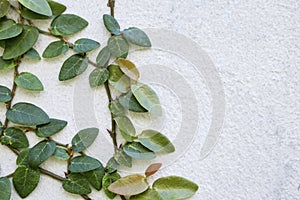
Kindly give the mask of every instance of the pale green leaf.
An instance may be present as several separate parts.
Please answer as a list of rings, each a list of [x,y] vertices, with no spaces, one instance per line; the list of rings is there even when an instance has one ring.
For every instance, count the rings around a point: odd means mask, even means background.
[[[28,72],[22,72],[16,77],[14,81],[15,81],[16,85],[17,85],[22,88],[33,91],[43,91],[43,86],[41,82],[38,78],[38,77],[33,74],[32,74]]]
[[[123,147],[123,151],[128,155],[133,158],[142,159],[154,159],[156,157],[155,153],[150,150],[139,143],[137,142],[131,142],[133,143],[128,143]]]
[[[106,14],[104,14],[103,17],[103,21],[106,28],[109,32],[116,35],[120,34],[120,26],[117,21],[113,16]]]
[[[59,132],[64,128],[66,127],[67,123],[67,122],[62,120],[56,119],[50,119],[50,122],[46,124],[40,125],[37,126],[37,130],[36,135],[39,137],[49,137]]]
[[[31,167],[35,168],[37,167],[44,162],[51,156],[54,154],[56,147],[56,143],[52,141],[42,141],[40,142],[30,149],[28,157],[28,163]]]
[[[128,167],[132,167],[132,158],[126,154],[123,150],[119,150],[114,154],[114,158],[119,165],[122,165]]]
[[[97,160],[91,157],[83,155],[84,156],[78,156],[73,158],[71,161],[70,166],[69,164],[68,169],[72,172],[77,172],[75,173],[81,172],[85,172],[93,170],[98,168],[101,167],[101,163]]]
[[[70,193],[74,194],[85,195],[83,194],[88,194],[92,192],[88,182],[86,178],[82,175],[77,173],[70,173],[67,177],[63,182],[62,185],[64,189],[65,190]]]
[[[4,86],[0,85],[0,102],[7,102],[11,100],[11,98],[12,98],[10,89]]]
[[[136,133],[136,131],[132,123],[128,117],[124,116],[118,116],[114,118],[115,121],[119,130],[120,130],[121,134],[126,141],[132,142]]]
[[[120,69],[118,65],[109,65],[108,69],[109,71],[109,84],[115,89],[123,93],[126,93],[129,89],[130,91],[130,78],[123,73]]]
[[[75,41],[73,49],[76,52],[81,53],[85,53],[96,49],[100,47],[100,43],[96,41],[86,38],[82,38]]]
[[[0,21],[0,40],[2,40],[12,38],[17,36],[21,34],[23,30],[22,25],[15,23],[15,21],[10,19],[7,19]]]
[[[9,11],[10,9],[10,4],[8,0],[0,0],[0,18],[4,17]]]
[[[88,64],[88,60],[84,57],[78,54],[77,54],[75,55],[74,55],[69,58],[64,62],[59,74],[59,80],[62,81],[68,80],[73,78],[83,73],[87,68]]]
[[[80,131],[73,137],[72,142],[72,150],[75,152],[81,152],[83,151],[91,145],[95,140],[98,135],[99,131],[99,129],[95,128],[88,128]]]
[[[126,29],[123,32],[123,34],[127,41],[128,41],[133,44],[144,47],[151,47],[151,43],[149,38],[148,37],[145,32],[135,27],[130,27],[132,28]]]
[[[56,57],[65,53],[69,50],[69,45],[63,41],[57,41],[50,43],[44,51],[42,55],[42,57],[47,58],[51,58]]]
[[[1,138],[1,142],[4,144],[6,144],[18,149],[19,148],[25,148],[29,147],[29,142],[25,133],[21,130],[16,128],[11,127],[6,129],[5,128],[4,134]]]
[[[102,67],[106,66],[106,65],[109,61],[111,56],[108,46],[105,46],[99,53],[97,56],[96,60],[97,66]]]
[[[130,200],[166,200],[162,198],[157,191],[150,189],[148,189],[148,190],[140,194],[136,195],[130,197]]]
[[[10,200],[11,194],[11,184],[8,178],[5,177],[1,177],[0,180],[0,194],[1,200]],[[1,2],[0,0],[0,4],[1,6]]]
[[[109,103],[109,109],[111,113],[115,116],[123,116],[125,115],[125,111],[124,107],[120,104],[118,100],[115,100]]]
[[[30,10],[42,15],[51,16],[52,14],[51,8],[50,7],[47,1],[48,0],[18,0],[22,5]]]
[[[56,147],[55,151],[53,155],[55,158],[66,161],[67,160],[71,157],[69,155],[67,151],[68,150],[66,150],[62,148]]]
[[[108,173],[104,175],[106,176],[104,176],[102,181],[103,189],[107,197],[110,197],[108,198],[113,199],[116,195],[116,194],[109,191],[108,188],[110,185],[122,177],[116,172],[114,173],[110,174]]]
[[[132,93],[133,92],[128,92],[128,93],[121,95],[118,99],[118,100],[122,106],[130,111],[135,112],[140,112],[144,113],[145,112],[149,112],[144,108],[143,108]]]
[[[53,20],[51,24],[51,33],[55,35],[71,35],[76,33],[82,30],[86,27],[88,26],[88,22],[84,19],[76,15],[70,14],[63,14],[61,15],[60,15]]]
[[[89,77],[89,81],[90,85],[92,88],[103,85],[108,79],[109,77],[109,71],[107,69],[101,68],[97,68],[95,69],[91,72],[91,73]]]
[[[117,58],[126,58],[128,54],[129,48],[129,46],[127,42],[121,35],[116,35],[118,36],[112,36],[108,41],[108,45],[110,53]]]

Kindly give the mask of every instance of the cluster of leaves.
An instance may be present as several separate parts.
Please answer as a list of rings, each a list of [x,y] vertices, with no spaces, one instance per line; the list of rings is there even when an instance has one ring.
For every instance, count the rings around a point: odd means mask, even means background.
[[[0,70],[15,69],[14,85],[24,89],[38,92],[44,89],[43,85],[37,76],[29,72],[18,73],[18,67],[22,58],[26,57],[35,60],[41,60],[40,55],[34,48],[40,34],[45,34],[57,39],[49,44],[42,54],[42,58],[52,58],[63,55],[70,49],[75,53],[65,60],[62,66],[58,77],[59,81],[66,81],[74,78],[85,72],[90,63],[95,68],[90,74],[89,79],[90,87],[94,88],[107,87],[110,96],[110,87],[114,89],[115,98],[111,98],[108,106],[117,129],[110,131],[111,137],[116,137],[117,132],[123,139],[123,143],[115,149],[115,153],[104,168],[100,161],[83,153],[95,140],[99,132],[98,128],[90,128],[79,131],[68,145],[61,145],[50,138],[61,131],[68,123],[63,120],[50,118],[44,110],[37,106],[26,102],[18,102],[11,106],[14,90],[0,84],[0,101],[7,104],[6,120],[13,123],[13,127],[0,123],[0,143],[16,150],[19,154],[16,163],[18,167],[13,174],[12,184],[20,197],[25,198],[35,189],[39,182],[41,170],[40,165],[52,157],[66,161],[68,170],[62,184],[63,188],[68,192],[75,194],[84,195],[91,193],[91,186],[97,190],[103,189],[106,195],[112,199],[117,195],[128,196],[134,200],[160,199],[164,200],[183,199],[192,196],[198,189],[197,185],[181,177],[173,176],[157,179],[150,188],[148,181],[148,177],[155,173],[162,165],[158,164],[150,165],[144,175],[135,174],[121,178],[118,170],[118,166],[132,167],[132,159],[154,159],[158,154],[175,152],[175,147],[168,138],[158,131],[150,129],[137,133],[133,124],[128,116],[128,112],[144,113],[148,112],[158,116],[162,114],[159,98],[153,89],[147,85],[139,82],[140,73],[134,63],[127,59],[130,45],[137,45],[143,47],[151,47],[150,39],[143,31],[135,27],[122,30],[116,19],[110,15],[103,15],[104,25],[111,35],[106,44],[99,52],[94,64],[88,57],[88,53],[99,48],[101,43],[88,38],[81,38],[72,43],[67,38],[88,26],[88,21],[74,14],[63,14],[66,9],[65,5],[49,0],[19,0],[19,7],[13,7],[8,0],[0,0],[0,46],[4,49],[3,54],[0,58]],[[8,177],[1,177],[0,182],[0,195],[2,199],[9,200],[11,195],[11,185]],[[51,19],[50,32],[42,31],[31,22],[37,19]],[[31,148],[26,134],[28,130],[43,139]],[[20,16],[19,22],[6,16],[11,9],[16,10]]]

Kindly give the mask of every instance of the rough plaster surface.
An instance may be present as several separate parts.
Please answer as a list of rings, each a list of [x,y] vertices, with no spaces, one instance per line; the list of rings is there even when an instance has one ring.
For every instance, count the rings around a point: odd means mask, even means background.
[[[199,46],[207,52],[218,70],[225,90],[226,112],[222,133],[213,151],[204,160],[200,159],[200,152],[203,145],[203,138],[209,127],[211,107],[209,92],[197,74],[191,76],[189,80],[198,80],[201,90],[199,101],[202,109],[199,113],[201,123],[192,145],[181,157],[153,177],[175,174],[189,178],[199,184],[199,191],[192,199],[205,199],[209,200],[226,199],[256,199],[300,199],[298,187],[300,183],[300,84],[299,64],[300,60],[300,2],[296,0],[288,0],[242,1],[238,0],[218,1],[200,0],[182,1],[170,1],[123,0],[116,3],[116,15],[122,27],[135,26],[143,28],[162,28],[177,32],[197,42]],[[80,80],[84,84],[88,73],[79,79],[61,83],[56,80],[63,57],[51,61],[43,61],[38,63],[27,61],[19,70],[29,71],[39,76],[44,84],[45,92],[33,93],[18,89],[15,101],[30,101],[44,108],[51,116],[69,121],[69,126],[55,138],[67,143],[78,130],[84,127],[80,123],[90,126],[89,121],[79,123],[74,114],[74,95],[76,82]],[[90,21],[90,26],[71,40],[84,36],[103,42],[108,35],[101,23],[101,15],[108,12],[105,1],[91,1],[85,2],[77,0],[59,0],[68,6],[67,13],[77,13]],[[43,176],[37,189],[27,199],[81,199],[77,196],[66,194],[58,183]],[[109,156],[111,150],[102,148],[102,144],[106,142],[105,129],[110,123],[105,119],[108,114],[105,110],[106,99],[103,89],[94,93],[99,100],[93,107],[104,111],[95,115],[100,127],[104,140],[95,144],[89,151],[105,161],[109,158],[101,158],[101,151],[105,151]],[[132,56],[133,61],[143,63],[144,55],[149,55],[151,59],[158,60],[161,65],[170,65],[173,58],[179,66],[186,66],[187,68],[180,69],[183,74],[187,72],[188,66],[187,61],[163,52],[149,50],[149,53]],[[166,132],[171,139],[172,135],[167,131],[170,126],[174,130],[178,129],[176,121],[180,121],[180,100],[169,91],[162,92],[161,87],[155,86],[164,104],[173,103],[173,121],[167,123]],[[11,173],[15,167],[15,156],[7,150],[1,150],[1,175]],[[63,162],[50,160],[48,168],[61,174],[64,169]],[[0,72],[0,83],[10,87],[12,72]],[[45,37],[41,37],[36,48],[41,52],[52,39]],[[105,199],[102,192],[91,195],[95,199]],[[4,119],[4,105],[0,105],[0,118]],[[32,134],[28,134],[32,142],[38,141]],[[12,199],[21,199],[14,194]]]

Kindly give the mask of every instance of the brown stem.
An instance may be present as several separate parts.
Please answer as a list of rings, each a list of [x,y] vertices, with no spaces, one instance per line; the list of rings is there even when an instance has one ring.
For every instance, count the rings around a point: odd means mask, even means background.
[[[39,169],[41,173],[50,177],[59,181],[63,181],[66,179],[54,173],[42,168],[39,168]]]
[[[110,7],[110,12],[111,16],[115,17],[114,16],[114,12],[115,4],[115,0],[108,0],[108,2],[107,6]]]

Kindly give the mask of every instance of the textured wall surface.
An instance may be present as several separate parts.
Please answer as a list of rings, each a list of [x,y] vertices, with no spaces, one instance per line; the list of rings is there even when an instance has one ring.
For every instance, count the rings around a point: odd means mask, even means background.
[[[193,90],[197,97],[199,112],[199,126],[192,143],[182,155],[170,163],[153,178],[174,174],[189,178],[199,185],[199,192],[191,199],[222,200],[300,199],[300,192],[298,188],[300,183],[300,120],[300,0],[265,0],[261,1],[223,0],[158,1],[140,0],[116,0],[116,16],[122,27],[135,26],[143,28],[159,28],[179,33],[196,42],[208,55],[216,67],[224,87],[226,106],[223,128],[214,149],[205,159],[201,159],[200,154],[209,127],[212,107],[210,93],[201,77],[196,73],[189,72],[188,61],[167,51],[151,50],[138,52],[130,58],[136,62],[144,65],[148,62],[168,66],[187,76],[190,84],[195,83]],[[88,116],[74,97],[78,88],[78,81],[88,87],[87,73],[77,79],[62,83],[57,80],[60,66],[66,56],[56,59],[37,62],[27,61],[20,67],[20,71],[29,71],[39,76],[45,87],[45,92],[33,93],[18,89],[15,101],[27,101],[35,103],[46,110],[50,116],[67,120],[69,124],[63,132],[56,136],[57,140],[68,143],[77,130],[94,125],[101,127],[103,140],[95,143],[89,152],[99,157],[105,162],[109,156],[103,156],[102,152],[108,155],[112,153],[110,148],[106,149],[102,146],[109,139],[104,130],[109,126],[104,90],[92,91],[98,99],[94,106],[96,113],[96,125],[87,118],[77,119],[78,115]],[[108,35],[101,22],[102,14],[109,12],[105,1],[58,0],[68,6],[67,13],[79,14],[90,22],[90,26],[72,38],[89,37],[103,43]],[[180,130],[181,113],[180,98],[168,90],[164,91],[157,85],[157,90],[163,104],[169,107],[164,127],[166,134],[173,140],[172,132]],[[43,176],[37,190],[32,193],[28,199],[82,199],[77,196],[66,194],[58,183]],[[1,147],[0,176],[11,173],[15,168],[15,155]],[[51,159],[48,168],[63,175],[63,163]],[[36,47],[40,53],[54,39],[42,36]],[[0,72],[0,83],[10,87],[12,72]],[[91,195],[95,199],[105,199],[102,192]],[[0,105],[0,120],[4,119],[5,107]],[[136,123],[142,127],[150,125],[141,121]],[[32,142],[37,141],[33,134],[28,133]],[[20,199],[15,193],[11,199]],[[96,56],[96,51],[91,57]]]

